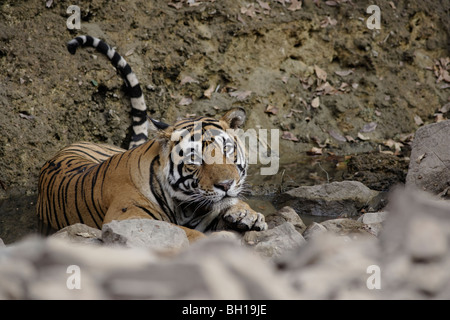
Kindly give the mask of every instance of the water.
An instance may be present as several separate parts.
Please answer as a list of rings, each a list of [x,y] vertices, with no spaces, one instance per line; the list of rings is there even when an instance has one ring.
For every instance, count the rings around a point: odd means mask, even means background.
[[[343,158],[331,156],[325,157],[308,157],[304,156],[298,160],[285,162],[281,164],[277,174],[270,176],[261,176],[259,173],[259,166],[250,166],[249,175],[247,180],[252,186],[250,195],[248,195],[246,200],[253,209],[266,215],[276,212],[280,208],[276,204],[277,195],[288,190],[301,185],[311,185],[341,180]],[[53,232],[37,218],[35,209],[37,197],[36,195],[0,200],[0,238],[7,244],[17,241],[30,234],[36,234],[46,235]],[[319,217],[304,215],[299,215],[307,226],[313,222],[320,222],[328,219],[325,217]]]
[[[41,233],[42,226],[36,214],[35,207],[37,196],[24,196],[19,198],[13,198],[4,200],[0,200],[0,238],[7,244],[14,242],[24,237],[24,236],[36,233]]]

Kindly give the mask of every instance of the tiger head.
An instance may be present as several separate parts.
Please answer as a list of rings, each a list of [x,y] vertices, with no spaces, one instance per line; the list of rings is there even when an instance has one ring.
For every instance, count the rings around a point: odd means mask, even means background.
[[[219,120],[207,117],[201,117],[179,120],[172,126],[153,120],[153,124],[158,128],[158,135],[157,140],[161,146],[161,162],[163,179],[167,182],[166,186],[172,198],[177,200],[181,204],[187,204],[219,211],[227,208],[236,203],[244,187],[248,164],[245,148],[238,136],[238,130],[245,123],[246,115],[243,109],[237,108],[229,111]]]

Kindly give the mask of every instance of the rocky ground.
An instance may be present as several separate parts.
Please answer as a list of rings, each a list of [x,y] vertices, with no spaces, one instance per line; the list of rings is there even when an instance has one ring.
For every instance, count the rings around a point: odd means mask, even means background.
[[[381,211],[377,211],[380,201],[380,192],[369,189],[359,182],[347,181],[294,189],[284,193],[280,201],[291,205],[298,210],[287,206],[265,217],[269,227],[266,231],[250,231],[240,234],[227,231],[216,232],[190,244],[183,230],[166,222],[143,219],[112,221],[99,230],[80,224],[69,226],[46,238],[34,236],[9,245],[0,244],[0,298],[5,299],[301,299],[450,299],[450,203],[447,199],[448,183],[443,190],[435,183],[415,176],[444,176],[448,171],[448,159],[440,146],[450,143],[450,120],[423,127],[418,131],[413,146],[412,155],[416,155],[426,149],[426,156],[419,155],[420,161],[411,162],[406,186],[396,188],[389,193],[389,204]],[[306,225],[299,216],[302,209],[312,215],[341,216],[323,222]],[[342,218],[363,212],[359,219]],[[437,164],[435,157],[444,160]]]
[[[67,30],[67,3],[51,1],[0,1],[0,200],[0,236],[14,234],[14,241],[4,238],[7,245],[0,248],[0,298],[203,298],[252,299],[450,298],[450,280],[448,276],[450,253],[449,161],[450,129],[450,78],[449,74],[450,2],[317,0],[232,1],[78,1],[81,12],[81,30]],[[267,197],[278,210],[270,208],[266,212],[270,229],[264,232],[248,232],[243,235],[220,233],[189,245],[183,235],[167,225],[138,220],[93,230],[79,224],[47,238],[16,239],[36,231],[18,212],[33,209],[40,166],[60,148],[79,140],[111,143],[126,148],[129,137],[129,103],[123,83],[106,59],[86,49],[71,57],[66,50],[65,42],[82,33],[103,38],[125,56],[142,83],[150,115],[167,123],[192,114],[218,116],[235,105],[245,108],[249,117],[245,128],[280,129],[280,168],[276,175],[260,176],[257,164],[249,174],[253,195]],[[368,29],[366,8],[373,3],[381,8],[381,30]],[[77,265],[82,271],[82,290],[69,290],[67,267]],[[298,215],[325,218],[324,222],[305,223]],[[266,206],[256,200],[255,208],[259,210]],[[407,186],[391,190],[398,182]],[[417,193],[416,188],[428,193]]]

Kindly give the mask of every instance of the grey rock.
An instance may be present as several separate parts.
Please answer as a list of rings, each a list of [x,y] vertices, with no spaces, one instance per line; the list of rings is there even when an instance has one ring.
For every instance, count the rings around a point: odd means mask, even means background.
[[[362,215],[358,220],[359,221],[365,224],[370,224],[381,223],[385,221],[388,214],[388,213],[384,211],[379,211],[381,212],[368,212]]]
[[[423,216],[414,218],[410,223],[406,241],[406,249],[414,260],[423,261],[428,261],[443,258],[448,250],[447,239],[448,238],[435,219]]]
[[[101,230],[87,226],[87,225],[79,223],[72,225],[68,226],[58,231],[50,237],[66,240],[73,243],[84,244],[91,244],[98,245],[102,244],[102,234]]]
[[[268,257],[275,258],[288,251],[299,247],[305,243],[305,239],[303,237],[290,222],[286,222],[269,230],[261,231],[250,231],[245,233],[243,239],[244,242],[252,247],[263,256]]]
[[[147,219],[128,219],[130,220],[114,221],[103,225],[102,230],[102,239],[105,244],[112,245],[119,245],[129,247],[149,248],[159,250],[177,250],[185,248],[189,246],[189,242],[184,231],[172,224],[162,221]]]
[[[441,194],[450,199],[450,192],[448,192],[450,177],[450,149],[445,146],[450,146],[450,120],[424,126],[417,130],[412,146],[409,169],[406,179],[406,186],[418,188],[434,194]]]
[[[269,229],[273,228],[286,222],[292,223],[297,231],[302,234],[307,228],[305,224],[299,216],[294,209],[288,206],[286,206],[274,213],[266,216],[265,219]]]
[[[371,235],[366,229],[366,225],[361,222],[352,219],[346,218],[327,220],[321,223],[319,223],[329,231],[341,236],[349,236],[354,237],[359,235],[366,236]]]
[[[312,222],[307,228],[303,234],[303,237],[307,240],[309,240],[319,235],[328,231],[323,225],[316,222]]]
[[[327,184],[312,186],[304,186],[293,189],[281,195],[279,201],[280,204],[291,206],[297,213],[317,216],[344,217],[351,217],[359,214],[360,210],[364,208],[369,208],[376,205],[372,202],[375,201],[379,192],[369,189],[361,183],[356,181],[343,181],[341,182],[335,182]]]
[[[0,237],[0,248],[5,247],[5,245],[2,239]]]

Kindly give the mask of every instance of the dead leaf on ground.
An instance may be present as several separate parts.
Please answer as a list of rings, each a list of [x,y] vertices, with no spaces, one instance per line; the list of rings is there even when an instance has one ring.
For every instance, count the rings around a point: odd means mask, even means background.
[[[338,2],[334,1],[325,1],[325,4],[329,6],[337,6],[338,4]]]
[[[181,79],[180,84],[182,86],[187,83],[199,83],[199,81],[189,76],[186,76]]]
[[[350,70],[341,70],[335,71],[335,75],[336,74],[342,77],[345,77],[353,73],[353,70],[349,69]]]
[[[302,6],[302,2],[298,0],[291,0],[291,4],[288,8],[289,11],[295,11],[300,10]]]
[[[322,69],[316,65],[314,65],[314,69],[317,77],[318,78],[323,81],[325,82],[327,78],[327,73]]]
[[[183,6],[183,2],[179,2],[173,3],[175,2],[169,2],[168,5],[169,6],[173,7],[178,10],[182,8]]]
[[[215,85],[213,84],[211,84],[208,89],[204,91],[203,95],[207,98],[210,99],[212,94],[214,91]]]
[[[258,3],[263,10],[269,10],[267,11],[271,10],[270,5],[269,7],[269,3],[259,0],[257,0]]]
[[[193,101],[191,97],[183,97],[178,104],[181,106],[185,106],[190,105]]]
[[[252,18],[254,18],[256,15],[256,9],[254,4],[250,4],[246,6],[248,7],[241,7],[241,14],[244,14]]]
[[[129,50],[125,53],[125,57],[131,56],[134,52],[135,50],[135,48],[133,48]]]
[[[357,135],[360,140],[365,141],[370,140],[370,137],[365,136],[361,133],[359,131],[358,135]]]
[[[240,101],[242,101],[249,97],[252,93],[252,91],[234,91],[229,93],[230,96],[235,98]]]
[[[337,20],[329,17],[328,15],[328,17],[321,21],[321,28],[325,28],[329,26],[335,26],[337,24]]]
[[[342,142],[346,142],[347,140],[344,136],[337,132],[332,129],[327,132],[330,134],[331,138],[332,137],[338,141]]]
[[[270,114],[276,115],[277,114],[279,110],[276,106],[270,105],[268,105],[265,110],[264,112]]]
[[[295,141],[293,142],[298,142],[299,140],[295,135],[288,131],[284,131],[281,137],[282,139],[286,140]]]
[[[377,123],[375,122],[372,122],[365,124],[361,130],[360,131],[360,132],[365,133],[373,132],[377,127]]]
[[[321,155],[323,154],[323,150],[322,148],[312,147],[311,150],[307,151],[307,154],[310,155]]]
[[[312,100],[311,105],[314,108],[318,108],[320,105],[320,101],[319,97],[316,97]]]
[[[414,117],[415,124],[419,126],[424,124],[424,123],[420,116],[416,115]]]

